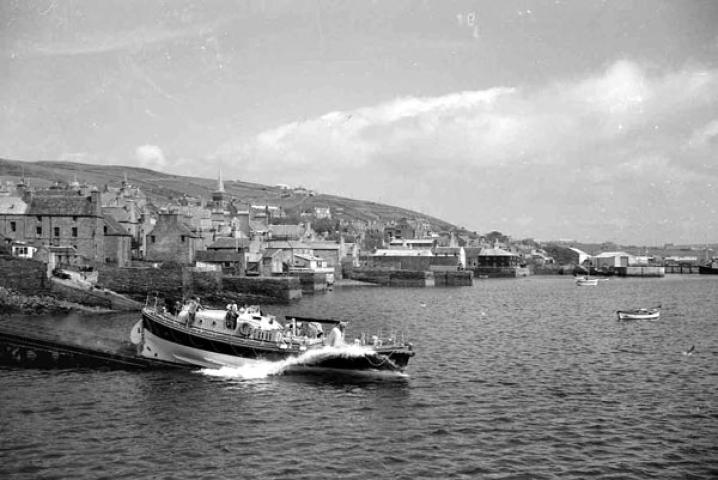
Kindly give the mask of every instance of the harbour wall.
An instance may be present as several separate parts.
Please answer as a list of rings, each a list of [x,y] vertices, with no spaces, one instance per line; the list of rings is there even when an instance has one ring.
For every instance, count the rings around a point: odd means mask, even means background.
[[[355,267],[344,271],[345,278],[372,283],[384,286],[399,287],[423,287],[446,286],[470,286],[474,283],[471,271],[422,271],[398,270],[387,268]]]
[[[323,273],[300,273],[289,276],[289,277],[298,279],[303,294],[313,294],[319,292],[323,292],[327,290],[327,275]]]
[[[158,295],[173,303],[189,296],[196,295],[211,303],[287,303],[302,296],[302,287],[298,278],[282,277],[240,277],[225,275],[221,272],[196,271],[191,268],[174,267],[170,268],[136,267],[123,268],[104,265],[99,267],[98,284],[109,289],[141,301],[149,295]]]
[[[618,276],[631,277],[665,277],[665,267],[651,266],[629,266],[627,267],[616,267],[616,273]]]
[[[665,266],[665,274],[699,274],[699,266],[695,265],[673,265],[671,266]]]

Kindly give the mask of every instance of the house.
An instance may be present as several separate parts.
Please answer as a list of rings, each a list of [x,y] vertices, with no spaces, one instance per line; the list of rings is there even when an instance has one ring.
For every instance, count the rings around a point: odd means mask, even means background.
[[[434,257],[432,251],[427,249],[378,249],[375,253],[363,258],[363,265],[372,268],[399,270],[424,271],[429,271]]]
[[[38,249],[35,245],[30,244],[26,242],[18,241],[12,241],[11,244],[11,252],[12,256],[26,259],[30,259],[34,258],[36,253]]]
[[[465,269],[467,264],[466,253],[464,247],[435,247],[433,252],[436,257],[452,257],[456,258],[457,266],[462,269]]]
[[[429,237],[425,238],[410,238],[396,239],[389,241],[388,246],[391,249],[409,249],[430,250],[434,248],[436,244],[436,239]]]
[[[110,215],[106,215],[103,230],[104,239],[105,263],[114,264],[119,267],[127,266],[130,262],[131,258],[132,244],[133,236],[126,230],[124,226],[117,221]]]
[[[501,277],[515,277],[528,275],[528,269],[521,265],[521,259],[519,255],[497,247],[485,248],[484,247],[477,258],[478,265],[473,269],[475,276]]]
[[[604,252],[593,257],[593,265],[596,269],[601,270],[607,269],[608,270],[618,267],[627,267],[636,264],[635,257],[625,252],[613,251],[615,252]]]
[[[292,254],[290,250],[270,248],[264,251],[261,258],[261,273],[264,275],[277,275],[289,273],[289,266],[292,261]]]
[[[325,264],[325,267],[333,269],[335,278],[342,278],[341,260],[347,256],[347,247],[342,238],[339,243],[333,242],[324,242],[316,241],[306,242],[311,248],[314,256],[323,260]]]
[[[81,195],[76,191],[56,188],[51,190],[28,192],[21,201],[16,197],[1,197],[0,208],[0,233],[16,241],[32,243],[38,246],[71,247],[75,253],[74,256],[101,263],[105,258],[103,233],[105,222],[101,207],[99,192],[93,191],[88,195]]]
[[[245,256],[244,252],[239,252],[228,250],[198,250],[195,257],[196,266],[203,269],[218,270],[229,274],[240,275],[244,272]]]
[[[334,284],[336,276],[335,268],[331,266],[328,266],[327,261],[320,257],[308,254],[297,254],[293,256],[292,263],[288,270],[290,274],[312,273],[317,274],[322,274],[326,275],[326,283],[330,285]]]
[[[102,211],[105,219],[112,218],[113,222],[118,224],[131,236],[131,248],[138,248],[141,243],[141,213],[134,202],[128,202],[122,206],[103,206]]]
[[[186,225],[180,221],[178,213],[160,213],[157,222],[152,229],[146,236],[146,248],[145,257],[147,261],[168,262],[175,262],[183,264],[190,264],[194,262],[196,252],[202,239],[197,235]]]
[[[331,213],[331,208],[329,207],[314,207],[314,217],[318,219],[330,219],[332,218]]]
[[[198,267],[215,266],[219,266],[223,272],[238,275],[242,275],[246,270],[247,261],[246,257],[249,251],[250,245],[249,239],[236,237],[220,237],[207,247],[206,251],[197,251],[195,260]]]

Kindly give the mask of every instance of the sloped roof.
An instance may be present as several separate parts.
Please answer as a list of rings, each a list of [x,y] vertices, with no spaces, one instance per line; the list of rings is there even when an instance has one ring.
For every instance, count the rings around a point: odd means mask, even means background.
[[[518,256],[515,254],[507,251],[500,248],[485,248],[487,249],[482,249],[482,250],[479,255],[482,256]]]
[[[216,250],[225,249],[234,250],[238,248],[247,248],[250,243],[249,239],[245,238],[223,237],[218,237],[213,243],[208,246],[208,250]]]
[[[31,215],[50,215],[95,216],[95,206],[90,197],[64,194],[65,195],[33,195],[28,209],[26,214]]]
[[[462,247],[437,247],[433,250],[435,254],[454,254],[458,255],[461,253]]]
[[[103,214],[105,217],[110,216],[119,222],[132,222],[132,215],[128,207],[120,206],[103,206],[102,209]]]
[[[282,249],[266,249],[262,254],[262,258],[272,258],[276,256],[282,252]]]
[[[271,241],[271,240],[267,242],[268,247],[274,249],[312,249],[311,245],[303,242],[295,241]]]
[[[166,223],[168,222],[159,222],[155,224],[152,230],[147,233],[148,235],[153,234],[157,235],[158,234],[166,232],[172,232],[177,233],[184,236],[192,238],[202,238],[194,232],[187,226],[183,223],[178,221],[179,222]]]
[[[307,242],[307,246],[315,250],[338,250],[341,246],[337,243],[333,242]]]
[[[628,253],[620,251],[615,251],[611,252],[603,252],[595,256],[598,258],[608,258],[612,257],[629,256],[633,256]]]
[[[204,251],[196,251],[196,261],[200,261],[212,263],[213,262],[238,262],[242,261],[244,254],[236,251],[220,250],[208,250]]]
[[[295,254],[294,257],[302,259],[308,261],[319,261],[324,260],[320,257],[314,256],[315,255],[299,254]]]
[[[131,236],[127,230],[117,221],[113,217],[109,215],[104,215],[104,222],[107,229],[105,236]]]
[[[478,256],[484,248],[480,247],[464,247],[465,252],[468,258],[469,257]]]
[[[385,256],[390,257],[394,256],[398,257],[421,256],[434,256],[431,250],[425,249],[378,249],[372,256]]]
[[[21,198],[12,196],[0,196],[0,214],[23,214],[27,211],[28,206]]]

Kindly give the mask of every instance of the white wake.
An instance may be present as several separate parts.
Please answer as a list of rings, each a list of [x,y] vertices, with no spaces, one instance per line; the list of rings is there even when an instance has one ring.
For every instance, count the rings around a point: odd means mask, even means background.
[[[226,365],[219,368],[207,368],[199,370],[203,374],[216,377],[239,379],[258,379],[281,374],[291,367],[297,365],[313,365],[330,358],[359,358],[375,352],[371,347],[359,345],[350,344],[337,347],[324,346],[318,349],[309,350],[297,356],[278,361],[267,361],[259,360],[239,366],[232,366]]]

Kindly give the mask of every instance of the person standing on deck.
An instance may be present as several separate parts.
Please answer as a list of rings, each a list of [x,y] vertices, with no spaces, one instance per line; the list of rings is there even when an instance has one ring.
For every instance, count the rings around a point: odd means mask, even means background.
[[[326,345],[335,347],[340,346],[344,344],[344,331],[346,327],[346,322],[339,322],[336,326],[335,325],[327,336],[325,342]]]
[[[191,326],[194,321],[196,312],[199,307],[199,299],[195,300],[195,298],[193,298],[189,301],[188,312],[187,327]]]

